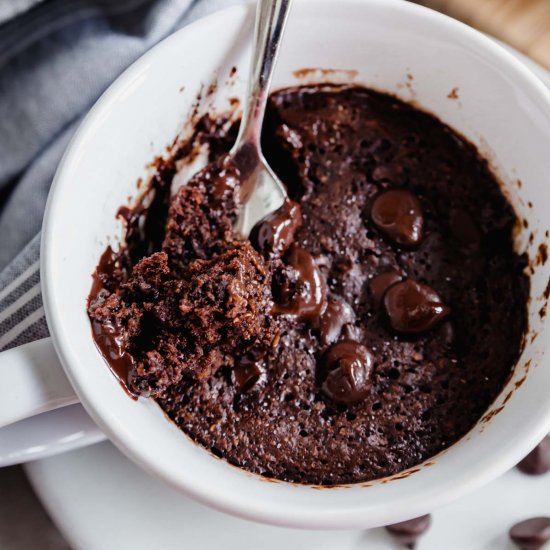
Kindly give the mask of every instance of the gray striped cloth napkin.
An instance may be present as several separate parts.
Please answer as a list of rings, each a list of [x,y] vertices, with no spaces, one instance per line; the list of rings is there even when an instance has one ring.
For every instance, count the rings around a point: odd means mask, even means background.
[[[141,54],[171,32],[200,17],[244,0],[73,0],[0,0],[0,336],[0,351],[48,336],[40,290],[39,256],[40,230],[46,198],[56,167],[71,137],[85,113],[114,79]]]

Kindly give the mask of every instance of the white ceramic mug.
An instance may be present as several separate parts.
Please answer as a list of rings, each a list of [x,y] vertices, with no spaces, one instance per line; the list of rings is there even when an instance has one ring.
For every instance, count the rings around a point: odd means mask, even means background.
[[[522,458],[550,429],[550,369],[544,356],[549,345],[548,324],[540,312],[550,275],[550,265],[534,261],[549,225],[548,156],[550,149],[550,94],[536,78],[504,49],[470,28],[434,12],[401,0],[297,0],[292,12],[274,80],[274,87],[298,84],[297,68],[337,68],[337,72],[301,71],[310,79],[352,81],[385,90],[423,106],[470,139],[489,158],[519,216],[528,220],[529,228],[518,231],[517,249],[529,253],[534,269],[529,307],[530,328],[525,348],[512,376],[488,413],[463,439],[412,473],[370,483],[321,490],[282,482],[269,482],[225,463],[191,441],[168,420],[153,400],[130,400],[111,373],[93,343],[86,307],[92,273],[105,246],[123,231],[114,214],[136,191],[136,179],[145,174],[145,165],[170,144],[186,120],[202,83],[220,79],[213,101],[219,110],[227,105],[228,95],[243,95],[244,83],[239,77],[231,90],[223,85],[232,66],[238,67],[238,75],[246,75],[252,22],[250,6],[235,7],[196,22],[163,41],[134,64],[107,91],[86,118],[63,158],[50,194],[43,230],[41,265],[44,305],[52,338],[1,354],[2,384],[0,388],[0,426],[78,400],[100,428],[127,456],[177,489],[215,507],[240,516],[274,524],[308,528],[363,528],[392,523],[425,513],[504,472]],[[41,437],[36,425],[55,432],[57,440],[46,434],[36,450],[21,442],[26,454],[12,455],[21,458],[88,442],[102,436],[74,404],[70,414],[62,414],[66,426],[51,412],[0,430],[0,440],[17,447],[17,438]],[[58,356],[70,385],[57,363]]]

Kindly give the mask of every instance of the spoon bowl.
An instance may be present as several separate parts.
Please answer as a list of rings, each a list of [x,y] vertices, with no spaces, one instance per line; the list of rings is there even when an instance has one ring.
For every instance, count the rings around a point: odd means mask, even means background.
[[[240,175],[240,186],[239,209],[234,229],[244,237],[248,236],[253,226],[259,221],[281,207],[287,198],[285,187],[267,163],[261,151],[261,132],[269,90],[282,36],[290,8],[291,0],[259,0],[257,4],[251,66],[242,121],[237,139],[229,154]]]
[[[227,179],[220,166],[230,167],[231,181],[223,181],[222,188],[229,188],[235,185],[234,174],[237,175],[239,190],[237,201],[238,212],[234,225],[235,231],[246,239],[255,224],[280,208],[287,199],[285,186],[269,166],[261,151],[261,133],[269,90],[281,39],[284,29],[292,0],[258,0],[256,11],[252,56],[244,109],[237,139],[229,153],[220,161],[208,165],[194,175],[193,180]]]
[[[253,145],[249,143],[243,143],[236,151],[232,150],[230,154],[233,158],[241,176],[241,193],[239,209],[234,228],[240,234],[245,237],[249,235],[252,229],[258,222],[277,210],[287,201],[287,193],[284,185],[268,164],[262,153]],[[250,165],[249,172],[245,169]]]

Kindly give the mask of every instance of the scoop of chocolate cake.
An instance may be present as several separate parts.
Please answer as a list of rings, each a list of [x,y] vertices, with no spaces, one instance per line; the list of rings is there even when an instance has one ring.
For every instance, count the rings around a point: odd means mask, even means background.
[[[209,260],[195,259],[183,271],[171,266],[167,253],[159,252],[142,260],[135,266],[129,279],[116,294],[104,294],[90,306],[90,314],[100,327],[118,327],[125,350],[130,351],[135,362],[129,376],[130,389],[141,395],[162,396],[168,387],[181,381],[185,376],[203,380],[223,365],[233,366],[238,356],[257,350],[270,348],[275,335],[274,323],[268,314],[270,306],[270,273],[266,271],[264,261],[246,240],[228,243],[227,249]]]

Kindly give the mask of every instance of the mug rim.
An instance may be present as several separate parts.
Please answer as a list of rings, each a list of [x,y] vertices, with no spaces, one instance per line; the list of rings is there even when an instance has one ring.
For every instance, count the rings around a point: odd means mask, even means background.
[[[75,359],[64,344],[65,335],[59,329],[63,312],[58,309],[53,298],[56,293],[51,251],[54,246],[52,232],[52,214],[63,200],[60,188],[66,166],[74,162],[82,142],[95,124],[99,115],[109,108],[115,96],[127,86],[129,80],[155,58],[163,49],[176,42],[191,29],[207,29],[211,22],[248,9],[246,4],[224,9],[192,23],[169,36],[143,55],[121,74],[94,105],[71,140],[60,162],[48,197],[41,240],[41,255],[40,262],[42,293],[46,318],[55,348],[67,375],[88,413],[112,441],[143,468],[205,503],[224,511],[267,523],[298,527],[329,528],[356,526],[358,521],[349,522],[350,509],[346,509],[327,522],[326,512],[304,510],[299,517],[290,517],[287,512],[263,509],[256,503],[249,502],[247,506],[236,505],[218,494],[208,493],[197,484],[192,484],[165,471],[143,458],[139,442],[129,437],[122,438],[105,419],[95,399],[90,398],[90,389],[83,385],[71,366]],[[537,94],[545,109],[550,113],[550,92],[538,78],[518,60],[502,47],[477,31],[455,20],[424,7],[399,1],[369,0],[369,4],[399,11],[414,11],[447,27],[451,33],[458,34],[499,58],[510,74],[514,73]],[[545,435],[550,424],[550,405],[546,417],[531,425],[522,436],[522,445],[517,445],[504,456],[483,468],[471,473],[467,480],[462,479],[460,484],[450,481],[426,492],[432,507],[443,504],[498,476],[516,463]],[[423,504],[416,505],[410,498],[407,510],[417,510],[419,515],[424,512]],[[330,3],[330,0],[301,0],[305,3]],[[343,0],[349,4],[365,4],[364,0]],[[356,514],[364,513],[357,509]]]

